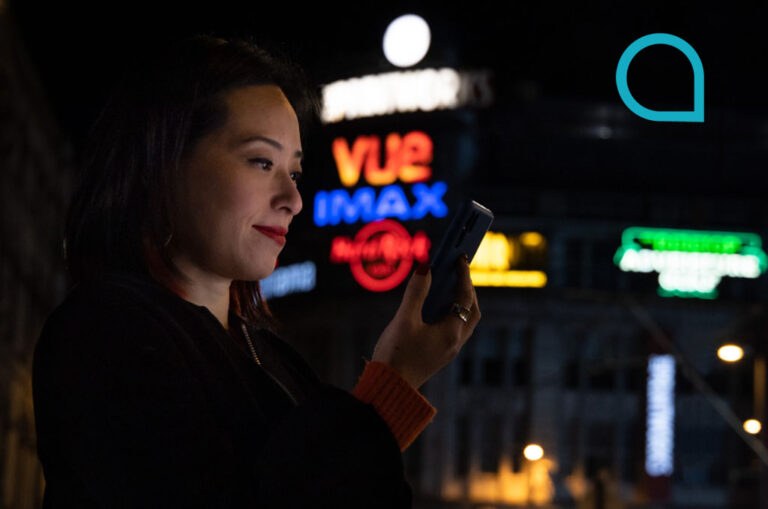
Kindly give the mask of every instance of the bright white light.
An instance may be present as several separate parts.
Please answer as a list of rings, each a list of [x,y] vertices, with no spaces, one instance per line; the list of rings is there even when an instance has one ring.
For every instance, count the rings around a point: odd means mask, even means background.
[[[313,262],[309,261],[302,263],[289,265],[275,269],[271,275],[260,281],[261,294],[266,298],[280,297],[292,293],[311,291],[315,287],[316,277],[316,267]]]
[[[526,446],[523,452],[525,458],[531,461],[537,461],[543,457],[543,448],[537,444],[531,444]]]
[[[736,362],[743,358],[743,349],[737,345],[731,344],[727,344],[719,347],[717,354],[720,359],[726,362]]]
[[[451,109],[468,105],[487,106],[493,101],[493,92],[490,71],[459,71],[449,68],[396,71],[341,80],[322,86],[323,105],[321,119],[324,123],[330,123],[359,118],[418,111],[431,111],[439,109]]]
[[[620,268],[625,271],[646,272],[656,271],[658,272],[671,271],[695,273],[708,273],[720,276],[751,278],[756,278],[760,275],[759,260],[756,255],[726,254],[673,251],[658,251],[647,249],[634,250],[630,249],[624,253],[619,264]]]
[[[758,434],[761,430],[761,424],[759,420],[753,419],[749,419],[744,422],[743,427],[746,432],[752,434]]]
[[[431,38],[430,30],[426,21],[418,15],[407,14],[397,18],[390,23],[385,32],[383,39],[383,51],[388,61],[397,67],[408,67],[414,65],[423,59],[429,49]]]
[[[646,457],[645,464],[646,472],[651,476],[668,476],[672,474],[673,468],[674,412],[675,358],[671,355],[650,355],[648,366],[646,442]]]

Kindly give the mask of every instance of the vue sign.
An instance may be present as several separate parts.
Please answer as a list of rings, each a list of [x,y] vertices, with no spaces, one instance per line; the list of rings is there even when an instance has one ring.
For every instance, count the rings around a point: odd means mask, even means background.
[[[357,136],[351,148],[345,138],[337,138],[333,141],[332,150],[341,182],[346,187],[351,187],[357,184],[362,173],[366,182],[373,186],[385,186],[393,183],[398,179],[405,183],[424,182],[432,176],[431,164],[433,157],[433,142],[425,132],[413,131],[401,136],[396,133],[390,133],[384,142],[384,161],[382,166],[382,144],[379,136]]]

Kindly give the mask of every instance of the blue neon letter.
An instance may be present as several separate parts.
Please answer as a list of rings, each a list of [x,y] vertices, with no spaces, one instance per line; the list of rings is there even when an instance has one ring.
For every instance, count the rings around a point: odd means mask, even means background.
[[[442,198],[447,189],[447,184],[444,182],[435,182],[430,189],[426,184],[420,183],[414,184],[412,191],[417,200],[412,210],[411,215],[412,219],[421,219],[430,211],[434,217],[442,217],[446,216],[448,212],[448,208],[442,200]]]
[[[376,206],[376,219],[382,219],[386,217],[397,217],[402,220],[406,220],[410,219],[410,207],[403,191],[398,185],[393,184],[383,188]]]

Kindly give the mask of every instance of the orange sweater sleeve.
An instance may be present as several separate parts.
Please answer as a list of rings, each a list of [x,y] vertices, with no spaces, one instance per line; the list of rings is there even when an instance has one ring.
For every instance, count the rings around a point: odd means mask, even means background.
[[[371,404],[377,412],[389,426],[399,445],[402,452],[413,442],[433,418],[437,411],[431,404],[392,367],[388,364],[364,359],[367,363],[352,392],[355,397],[365,403]]]

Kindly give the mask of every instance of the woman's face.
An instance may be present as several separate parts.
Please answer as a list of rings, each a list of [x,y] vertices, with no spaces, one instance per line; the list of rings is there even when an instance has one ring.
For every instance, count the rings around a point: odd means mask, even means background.
[[[227,94],[228,120],[224,126],[200,139],[182,165],[182,178],[178,188],[180,216],[175,221],[176,226],[173,237],[173,250],[198,269],[224,278],[250,281],[263,279],[274,270],[277,258],[285,242],[285,236],[293,217],[302,209],[302,200],[297,187],[301,172],[301,144],[297,115],[278,86],[266,85],[237,88]],[[255,227],[277,229],[276,234],[269,235]]]

